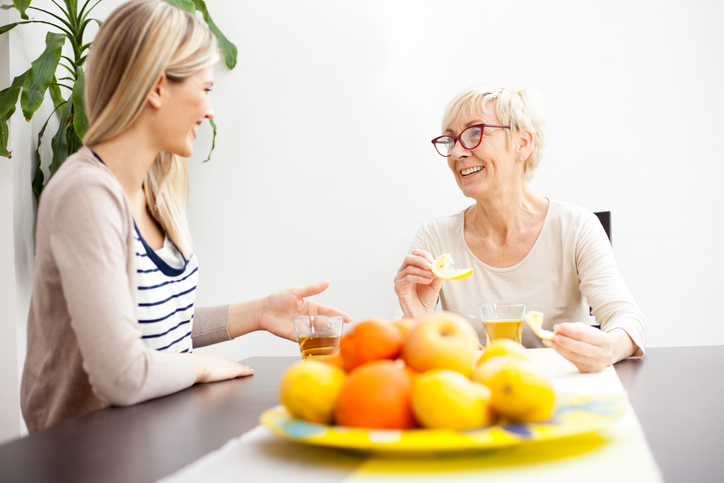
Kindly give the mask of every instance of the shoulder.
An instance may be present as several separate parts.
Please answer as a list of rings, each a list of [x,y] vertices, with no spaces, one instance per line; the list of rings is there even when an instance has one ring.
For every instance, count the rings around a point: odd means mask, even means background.
[[[464,214],[466,210],[463,210],[455,214],[436,218],[423,222],[420,228],[420,231],[443,234],[452,233],[459,230],[464,222]]]
[[[89,149],[85,147],[69,157],[51,179],[41,194],[38,217],[39,224],[44,221],[60,222],[77,221],[82,217],[88,217],[89,221],[97,223],[104,218],[115,218],[117,222],[130,217],[130,207],[127,202],[122,187],[111,171],[97,159]]]
[[[452,215],[435,218],[422,223],[417,232],[413,242],[413,248],[422,248],[431,252],[437,252],[443,249],[448,250],[454,244],[463,237],[464,219],[465,210]]]
[[[550,214],[549,218],[552,226],[562,229],[572,229],[576,231],[586,227],[590,227],[590,223],[598,223],[596,216],[593,212],[578,206],[550,199]]]
[[[111,171],[96,158],[90,149],[83,147],[79,151],[68,157],[49,182],[42,195],[54,196],[67,194],[89,186],[103,186],[110,192],[117,192],[122,193],[122,188]]]
[[[549,237],[561,240],[577,250],[601,249],[606,251],[610,250],[610,241],[598,217],[591,211],[581,207],[551,200],[549,223],[546,233]]]

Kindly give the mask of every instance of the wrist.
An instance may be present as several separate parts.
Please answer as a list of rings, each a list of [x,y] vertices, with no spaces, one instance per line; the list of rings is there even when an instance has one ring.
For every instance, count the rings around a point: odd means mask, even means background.
[[[240,303],[230,305],[230,312],[229,333],[232,338],[236,338],[242,335],[259,330],[261,327],[261,315],[264,309],[266,298]]]
[[[194,366],[196,373],[196,375],[194,383],[199,383],[205,381],[208,376],[208,372],[207,368],[203,363],[199,355],[195,354],[183,354],[190,359]]]
[[[625,330],[621,328],[615,328],[606,334],[612,339],[612,359],[611,364],[614,364],[635,354],[637,347],[631,338]]]

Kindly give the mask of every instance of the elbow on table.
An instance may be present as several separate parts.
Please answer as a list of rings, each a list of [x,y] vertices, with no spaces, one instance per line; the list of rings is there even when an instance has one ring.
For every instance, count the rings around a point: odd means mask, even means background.
[[[124,383],[120,381],[116,383],[105,381],[95,383],[91,379],[91,383],[95,396],[113,406],[131,406],[151,398],[144,396],[144,392],[141,385],[137,384]]]
[[[149,390],[149,373],[147,361],[142,359],[131,364],[118,373],[118,368],[114,371],[105,371],[88,376],[94,393],[100,399],[114,406],[131,406],[162,395]]]

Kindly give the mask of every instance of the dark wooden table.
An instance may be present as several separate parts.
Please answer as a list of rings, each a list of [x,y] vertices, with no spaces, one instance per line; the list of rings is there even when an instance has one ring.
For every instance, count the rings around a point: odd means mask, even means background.
[[[0,446],[0,482],[106,482],[138,483],[151,482],[173,473],[257,425],[261,412],[278,403],[277,391],[279,380],[286,367],[298,359],[293,357],[255,357],[243,361],[255,369],[254,377],[196,386],[176,394],[127,408],[111,408],[84,416]],[[724,482],[724,416],[722,412],[724,397],[724,346],[649,348],[645,359],[624,361],[615,366],[639,419],[655,458],[667,482]]]

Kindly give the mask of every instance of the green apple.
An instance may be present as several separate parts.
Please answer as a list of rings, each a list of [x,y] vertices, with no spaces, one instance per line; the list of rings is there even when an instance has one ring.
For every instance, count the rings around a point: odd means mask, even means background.
[[[425,428],[438,429],[452,429],[459,430],[487,426],[492,423],[492,415],[489,407],[490,391],[485,385],[472,381],[458,372],[446,369],[436,369],[415,377],[411,395],[411,403],[414,415],[419,424]]]
[[[451,312],[442,312],[431,315],[422,320],[409,331],[401,352],[402,357],[408,366],[420,373],[435,369],[448,369],[456,371],[466,376],[471,375],[476,358],[476,353],[480,347],[478,335],[470,324],[463,318]]]

